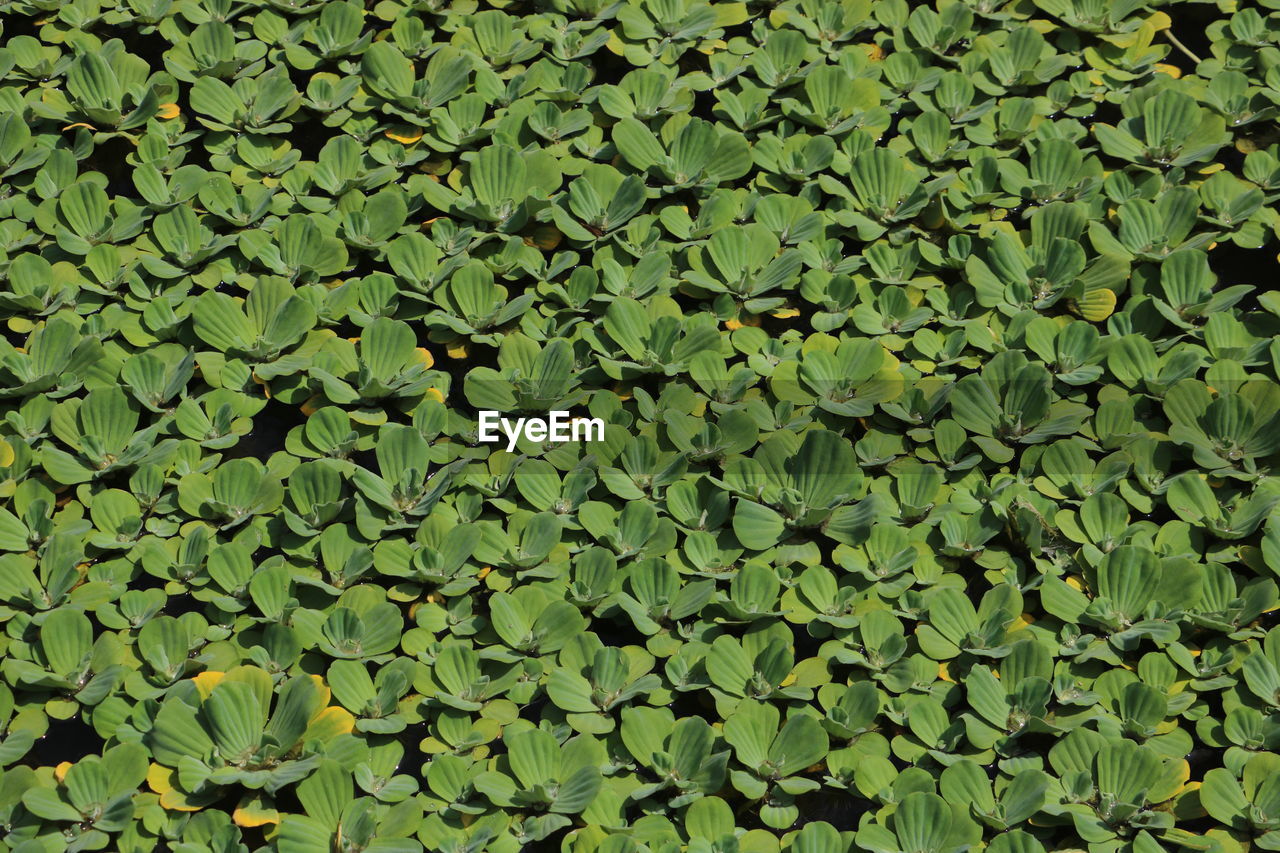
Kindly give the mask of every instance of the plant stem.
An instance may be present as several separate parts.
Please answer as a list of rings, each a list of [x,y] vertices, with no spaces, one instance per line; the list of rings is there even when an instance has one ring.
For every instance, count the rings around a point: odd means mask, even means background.
[[[1173,33],[1171,29],[1166,29],[1161,32],[1170,43],[1192,60],[1198,64],[1203,61],[1182,43]]]

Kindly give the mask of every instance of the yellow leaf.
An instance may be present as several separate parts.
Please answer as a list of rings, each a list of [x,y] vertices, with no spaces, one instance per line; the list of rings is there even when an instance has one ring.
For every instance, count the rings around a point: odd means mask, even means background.
[[[1167,28],[1167,22],[1164,27],[1159,26],[1160,20],[1156,15],[1143,22],[1137,29],[1125,33],[1103,36],[1104,40],[1117,47],[1127,50],[1135,48],[1144,48],[1150,45],[1159,29]],[[1164,21],[1168,21],[1168,17],[1164,15]]]
[[[1078,591],[1084,591],[1083,579],[1077,575],[1068,575],[1065,579],[1065,583],[1069,586]]]
[[[954,683],[954,680],[950,677],[948,664],[945,661],[938,664],[938,678],[943,681],[950,683]]]
[[[71,762],[67,761],[63,761],[54,768],[54,777],[59,783],[63,782],[69,769],[73,766]]]
[[[625,46],[615,30],[613,31],[609,39],[604,45],[606,49],[618,56],[622,56],[625,50]]]
[[[1081,317],[1091,322],[1100,322],[1108,318],[1115,310],[1117,299],[1115,292],[1105,288],[1100,288],[1087,292],[1076,304],[1077,310]]]
[[[780,319],[787,319],[799,316],[801,312],[795,308],[784,308],[771,313],[772,317]]]
[[[1163,63],[1155,63],[1154,70],[1158,73],[1166,74],[1174,79],[1179,79],[1182,75],[1182,71],[1176,66]]]
[[[320,394],[310,396],[301,406],[300,409],[305,416],[309,417],[318,411],[319,405],[324,399]]]
[[[795,683],[797,679],[796,675],[793,671],[785,677],[780,684],[781,687],[788,687]]]
[[[444,395],[439,389],[432,387],[425,392],[425,397],[426,397],[440,403],[444,403]]]
[[[418,355],[417,360],[424,368],[428,368],[432,367],[434,363],[434,359],[430,352],[425,348],[419,347],[414,350]]]
[[[355,719],[351,713],[338,706],[330,706],[325,708],[310,722],[303,740],[328,740],[341,734],[349,734],[354,728]]]
[[[271,393],[267,382],[261,378],[257,377],[256,373],[251,373],[251,378],[254,383],[260,385],[263,389],[264,394],[267,399],[271,399]]]
[[[321,705],[327,705],[331,696],[331,692],[325,682],[323,677],[317,674],[311,674],[310,676],[317,688],[317,694],[320,698],[318,704]],[[324,712],[322,711],[317,713],[313,720],[320,716]]]
[[[223,680],[225,673],[218,671],[206,671],[197,675],[192,679],[200,695],[202,700],[208,698],[214,688]]]
[[[742,328],[744,324],[736,318],[731,318],[725,321],[725,327],[731,331],[736,331],[737,329]]]
[[[632,399],[633,396],[629,387],[618,383],[613,387],[613,392],[620,400],[625,401]]]
[[[1029,613],[1023,613],[1009,627],[1007,631],[1012,632],[1024,629],[1035,622],[1035,617]]]
[[[447,346],[446,351],[448,357],[456,359],[466,359],[469,354],[469,341],[457,341]]]
[[[1170,28],[1172,22],[1170,16],[1163,12],[1156,12],[1144,23],[1157,32],[1163,30]]]
[[[247,828],[280,823],[280,815],[278,811],[270,806],[259,796],[247,797],[242,799],[233,812],[233,822],[238,826]]]
[[[147,775],[147,782],[152,791],[158,794],[160,804],[165,810],[190,812],[198,811],[200,807],[189,802],[183,792],[177,789],[177,771],[157,764],[152,764]]]
[[[157,116],[164,120],[169,120],[178,117],[182,111],[176,103],[161,104],[157,112]]]
[[[172,777],[175,771],[154,763],[149,766],[146,780],[151,790],[158,794],[163,794],[173,788]]]
[[[861,46],[870,62],[878,62],[883,60],[885,56],[884,50],[878,45],[874,43],[866,43]]]
[[[532,234],[523,241],[525,245],[548,251],[555,249],[562,242],[563,234],[553,225],[545,225],[536,228]]]
[[[410,145],[420,140],[423,136],[423,132],[421,128],[411,127],[406,130],[390,130],[384,131],[384,136],[394,141],[399,142],[405,145]]]
[[[85,128],[91,130],[97,130],[94,126],[87,123],[79,122],[67,125],[62,128],[63,131],[79,128]]]
[[[161,806],[167,810],[187,812],[195,812],[200,810],[200,807],[189,802],[186,798],[180,791],[174,789],[161,794],[159,801]]]
[[[477,578],[482,580],[488,576],[492,570],[492,567],[488,566],[484,566],[477,574]]]
[[[273,810],[258,812],[251,811],[238,806],[233,812],[233,821],[237,826],[248,828],[280,823],[280,816],[278,811]]]
[[[0,439],[0,467],[9,467],[15,461],[15,454],[13,448],[6,440]]]

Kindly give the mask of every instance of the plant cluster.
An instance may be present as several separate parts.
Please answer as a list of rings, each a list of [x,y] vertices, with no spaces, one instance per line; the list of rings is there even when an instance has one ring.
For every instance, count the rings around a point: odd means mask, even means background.
[[[1280,294],[1264,285],[1280,227],[1280,4],[1275,0],[935,0],[0,0],[0,851],[592,853],[1002,853],[1280,850],[1280,483]],[[605,422],[603,441],[480,442],[478,413],[527,417],[560,410]]]

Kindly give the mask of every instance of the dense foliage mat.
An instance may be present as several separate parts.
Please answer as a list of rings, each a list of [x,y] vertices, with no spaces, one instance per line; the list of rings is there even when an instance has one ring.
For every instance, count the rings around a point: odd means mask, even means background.
[[[0,850],[563,853],[891,853],[1280,850],[1280,485],[1280,295],[1274,282],[1280,187],[1280,2],[1097,0],[624,0],[377,0],[3,0],[0,10]],[[566,411],[585,430],[576,440],[481,440],[484,411],[525,419]]]

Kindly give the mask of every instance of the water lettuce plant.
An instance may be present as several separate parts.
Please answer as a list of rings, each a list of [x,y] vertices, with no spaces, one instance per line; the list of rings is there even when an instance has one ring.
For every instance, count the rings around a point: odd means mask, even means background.
[[[250,0],[0,0],[0,852],[559,853],[1234,853],[1280,849],[1280,504],[1280,299],[1266,282],[1280,248],[1280,4],[1275,0]]]

